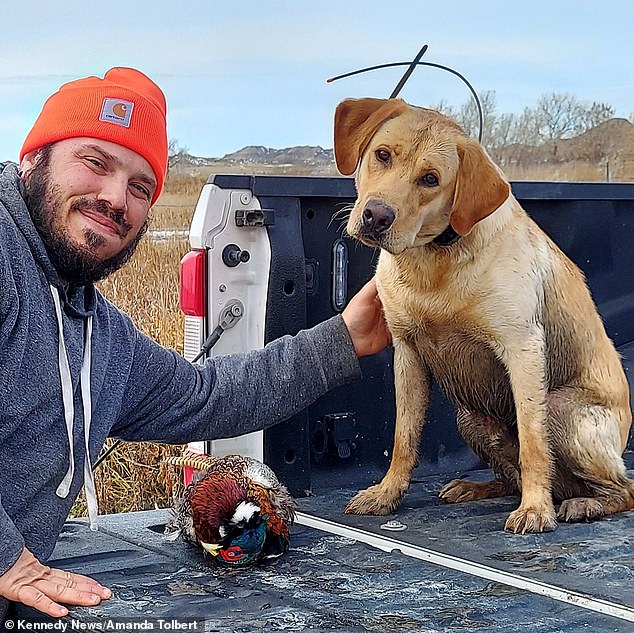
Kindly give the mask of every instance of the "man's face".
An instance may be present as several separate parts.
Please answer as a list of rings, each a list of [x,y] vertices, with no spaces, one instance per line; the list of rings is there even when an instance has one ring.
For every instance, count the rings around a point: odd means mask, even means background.
[[[156,187],[156,180],[148,162],[132,150],[111,142],[88,138],[74,138],[55,142],[48,151],[27,153],[21,164],[26,201],[34,223],[46,246],[50,257],[63,280],[75,283],[85,283],[101,279],[120,267],[129,259],[146,229],[150,203]]]

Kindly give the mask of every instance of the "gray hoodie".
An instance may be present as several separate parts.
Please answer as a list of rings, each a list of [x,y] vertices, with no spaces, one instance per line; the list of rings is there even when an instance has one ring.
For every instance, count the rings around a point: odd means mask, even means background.
[[[48,559],[68,513],[87,475],[90,462],[86,460],[85,435],[88,439],[90,460],[94,460],[108,435],[131,441],[154,440],[174,443],[233,436],[268,427],[305,408],[329,390],[359,376],[359,365],[342,317],[335,317],[294,337],[284,337],[257,351],[209,359],[204,365],[193,365],[174,352],[158,345],[134,327],[130,319],[91,286],[64,288],[32,223],[22,197],[16,164],[7,164],[0,175],[0,575],[13,565],[25,545],[42,563]]]

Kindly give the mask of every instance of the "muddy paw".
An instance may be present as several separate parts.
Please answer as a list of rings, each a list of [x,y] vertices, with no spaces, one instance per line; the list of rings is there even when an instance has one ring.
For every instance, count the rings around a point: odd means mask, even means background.
[[[551,531],[555,530],[557,526],[557,521],[553,510],[548,509],[524,508],[521,507],[511,513],[507,519],[505,526],[506,530],[511,531],[517,534],[536,533]]]
[[[466,480],[455,479],[443,486],[438,494],[439,498],[448,503],[456,503],[472,501],[478,498],[476,495],[476,490],[474,486],[474,482],[470,482]]]
[[[564,500],[561,504],[557,516],[558,519],[565,522],[572,522],[589,521],[598,519],[604,516],[603,504],[599,500],[592,498],[575,498]]]
[[[380,515],[387,515],[392,513],[398,505],[403,495],[386,495],[380,485],[375,485],[359,492],[349,501],[344,510],[346,514],[356,514],[363,515],[367,514]]]
[[[474,501],[504,496],[512,492],[510,487],[498,480],[487,482],[476,482],[465,480],[457,479],[451,481],[442,488],[439,493],[439,497],[446,502],[451,503],[457,503]]]

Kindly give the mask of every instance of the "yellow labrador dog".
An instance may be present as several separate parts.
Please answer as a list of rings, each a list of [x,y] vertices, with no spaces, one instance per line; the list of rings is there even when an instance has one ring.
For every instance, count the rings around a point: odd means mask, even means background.
[[[335,117],[335,159],[341,174],[356,174],[357,198],[347,224],[348,234],[381,251],[375,278],[393,338],[397,417],[392,462],[382,482],[358,493],[345,508],[348,513],[388,514],[394,511],[410,485],[433,376],[456,406],[458,429],[474,451],[492,467],[496,480],[486,483],[454,479],[439,492],[446,502],[461,502],[521,493],[520,506],[508,516],[505,528],[516,533],[553,531],[558,522],[587,520],[634,508],[634,481],[628,479],[622,457],[631,423],[629,389],[618,354],[606,334],[581,272],[528,216],[511,193],[508,181],[482,148],[455,123],[436,111],[410,106],[402,100],[348,99],[338,105]]]

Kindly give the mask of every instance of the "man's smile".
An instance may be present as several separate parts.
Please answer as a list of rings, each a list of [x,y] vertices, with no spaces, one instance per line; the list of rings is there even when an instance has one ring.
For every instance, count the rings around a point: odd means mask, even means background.
[[[98,200],[94,201],[83,197],[71,203],[71,211],[78,212],[84,218],[89,221],[95,231],[101,234],[115,236],[121,239],[125,239],[129,232],[133,227],[124,218],[124,212],[112,210],[105,202]]]
[[[80,209],[79,212],[90,221],[108,232],[121,238],[125,238],[131,227],[122,218],[118,221],[120,216],[110,214],[106,215],[93,209]]]

